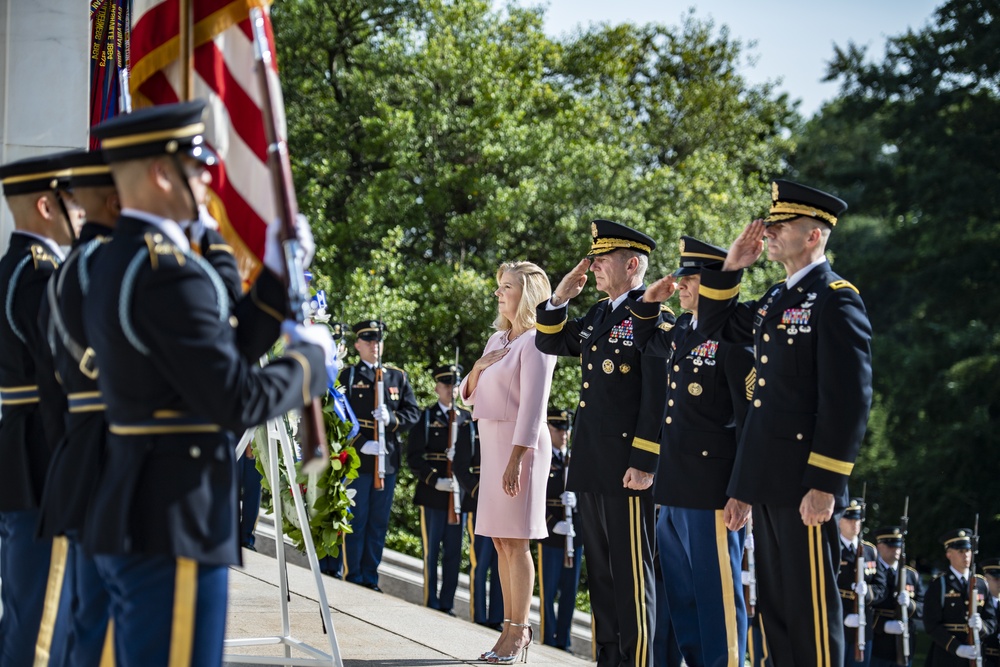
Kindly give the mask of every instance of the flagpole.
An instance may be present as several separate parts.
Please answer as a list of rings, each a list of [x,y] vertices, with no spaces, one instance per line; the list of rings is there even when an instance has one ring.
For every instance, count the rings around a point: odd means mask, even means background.
[[[192,0],[179,0],[180,21],[179,26],[179,56],[181,64],[181,84],[180,97],[182,101],[190,101],[194,98],[193,73],[193,34],[194,22]]]

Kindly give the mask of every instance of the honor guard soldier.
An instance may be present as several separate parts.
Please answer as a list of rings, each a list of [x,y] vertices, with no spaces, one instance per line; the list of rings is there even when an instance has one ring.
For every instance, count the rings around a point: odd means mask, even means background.
[[[53,442],[61,436],[63,403],[42,406],[40,402],[40,384],[56,384],[49,357],[45,353],[45,335],[38,327],[39,310],[50,277],[64,257],[62,248],[71,244],[83,219],[67,190],[69,171],[64,164],[66,153],[24,159],[0,166],[0,182],[15,224],[7,250],[0,262],[0,302],[5,310],[0,323],[0,401],[3,413],[0,422],[0,456],[4,462],[0,479],[0,593],[3,612],[0,621],[0,651],[4,664],[18,665],[33,664],[53,546],[51,539],[36,539],[39,506]]]
[[[458,477],[463,493],[463,510],[466,514],[466,527],[470,540],[469,558],[470,562],[470,614],[472,622],[500,631],[504,630],[504,618],[503,597],[499,574],[498,555],[492,538],[474,534],[475,514],[479,498],[480,468],[481,455],[479,433],[474,424],[472,442],[459,438],[452,469]]]
[[[680,242],[680,267],[670,276],[651,285],[644,298],[652,308],[676,289],[684,311],[671,330],[657,329],[643,349],[643,355],[667,359],[666,412],[652,499],[660,505],[655,534],[663,573],[667,606],[678,644],[687,664],[725,667],[741,663],[746,652],[747,617],[741,576],[745,529],[729,530],[724,523],[727,513],[745,513],[749,509],[727,495],[743,422],[754,381],[752,353],[749,346],[727,343],[700,328],[698,318],[700,273],[703,265],[721,265],[727,255],[724,249],[685,235]]]
[[[576,494],[565,490],[565,483],[570,461],[568,442],[573,413],[567,409],[549,408],[547,419],[553,450],[546,492],[546,521],[550,536],[539,541],[538,574],[540,601],[542,610],[540,630],[545,644],[571,651],[571,630],[581,567],[582,547],[574,527],[577,523]],[[559,607],[557,615],[555,608],[557,599]]]
[[[874,616],[871,643],[871,667],[892,667],[898,665],[911,666],[916,647],[917,624],[922,618],[924,595],[918,572],[900,561],[904,537],[900,526],[887,526],[878,529],[875,534],[878,555],[877,567],[885,580],[885,594],[881,600],[876,600],[872,605]],[[909,660],[904,661],[902,648],[903,632],[901,608],[906,605],[909,641]],[[901,591],[899,576],[904,576],[903,587]]]
[[[448,461],[453,462],[458,440],[463,439],[471,443],[474,428],[470,412],[455,406],[455,394],[462,369],[460,365],[450,364],[434,369],[436,404],[425,408],[409,434],[407,454],[408,463],[416,479],[414,503],[420,507],[421,530],[424,564],[424,605],[454,616],[454,599],[457,588],[461,562],[464,515],[462,505],[462,497],[458,479]],[[437,573],[439,558],[441,563],[442,576],[440,592],[438,588]],[[452,443],[453,433],[456,441]]]
[[[845,650],[844,657],[844,667],[855,667],[868,664],[871,657],[871,642],[873,619],[872,602],[886,598],[885,573],[877,568],[877,554],[875,545],[862,539],[862,529],[865,505],[863,498],[852,498],[839,521],[841,547],[840,564],[837,577],[839,593],[842,600]],[[861,661],[857,660],[858,632],[861,625],[860,613],[864,613],[865,650]],[[857,567],[863,568],[862,579],[858,580]]]
[[[998,626],[1000,626],[1000,558],[990,558],[982,561],[980,567],[989,588],[990,596],[987,603],[993,606],[994,611],[998,618]],[[989,667],[1000,667],[1000,627],[983,643],[984,666]]]
[[[406,374],[402,369],[383,364],[384,338],[388,328],[380,320],[366,319],[351,327],[356,336],[355,347],[361,357],[358,363],[341,371],[339,380],[359,421],[361,429],[352,444],[362,456],[358,476],[349,487],[356,490],[351,524],[352,532],[345,536],[343,579],[380,592],[377,569],[382,557],[400,460],[400,434],[407,432],[417,421],[420,411]],[[383,434],[384,442],[379,442],[379,431]],[[377,395],[381,386],[383,395]]]
[[[998,617],[995,606],[991,604],[989,587],[981,575],[975,575],[974,583],[970,586],[973,532],[965,527],[946,532],[941,538],[949,565],[948,569],[931,582],[925,593],[923,614],[925,630],[933,640],[926,663],[930,667],[967,667],[976,657],[976,646],[970,639],[970,631],[978,632],[981,644],[985,645],[988,639],[997,632]],[[970,587],[975,589],[975,613],[969,614]]]
[[[38,531],[43,539],[54,539],[54,552],[64,556],[59,568],[53,568],[49,584],[51,591],[62,582],[61,594],[46,599],[47,632],[36,644],[36,664],[99,665],[107,642],[110,599],[91,556],[82,548],[81,539],[86,512],[95,491],[100,468],[105,455],[106,426],[103,403],[96,382],[97,369],[92,350],[83,345],[82,303],[98,251],[110,237],[121,207],[110,170],[99,150],[77,152],[65,161],[69,172],[68,185],[87,218],[71,251],[49,281],[40,308],[39,322],[54,371],[61,382],[55,386],[58,396],[42,396],[42,400],[69,406],[63,418],[63,433],[53,454],[41,500]],[[66,650],[68,654],[60,659],[59,651]]]
[[[658,440],[663,422],[666,369],[663,360],[642,356],[641,345],[659,322],[671,327],[674,317],[668,312],[645,321],[634,314],[632,303],[644,294],[643,280],[655,242],[649,236],[613,221],[597,220],[591,223],[592,245],[589,255],[561,280],[550,300],[538,305],[536,347],[547,354],[581,358],[582,384],[572,446],[573,460],[566,489],[577,493],[581,518],[578,530],[585,548],[598,666],[645,667],[652,664],[652,638],[655,615],[653,559],[654,510],[650,490],[659,452]],[[609,295],[580,318],[568,319],[567,301],[583,292],[588,269],[594,274],[597,289]]]
[[[836,576],[841,554],[837,518],[848,502],[847,483],[865,432],[871,401],[871,326],[857,288],[833,272],[824,255],[829,236],[847,205],[840,199],[818,190],[784,180],[772,183],[770,217],[750,223],[733,244],[721,269],[703,268],[699,293],[699,327],[732,343],[754,346],[756,379],[727,495],[752,506],[759,593],[758,608],[763,618],[769,651],[776,667],[840,666],[844,660],[843,617]],[[758,260],[767,238],[768,259],[783,264],[787,280],[768,289],[760,301],[738,302],[742,270]],[[740,515],[727,523],[732,530],[744,518]]]
[[[234,434],[307,404],[327,391],[326,361],[333,358],[332,342],[324,329],[289,324],[286,353],[262,368],[256,360],[274,344],[287,308],[283,279],[285,270],[276,225],[269,227],[262,271],[248,294],[232,307],[220,275],[192,249],[178,221],[194,220],[211,179],[205,168],[215,157],[204,141],[203,100],[148,108],[116,117],[94,128],[118,189],[122,210],[111,240],[101,249],[100,270],[93,273],[83,309],[84,334],[100,369],[98,384],[108,423],[107,456],[87,518],[84,540],[111,595],[116,655],[121,664],[219,664],[222,658],[229,565],[241,563],[237,522]]]

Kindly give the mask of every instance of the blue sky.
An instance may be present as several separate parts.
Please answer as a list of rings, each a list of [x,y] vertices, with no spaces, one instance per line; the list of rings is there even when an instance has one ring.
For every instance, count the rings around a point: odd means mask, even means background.
[[[944,0],[828,0],[822,3],[811,0],[561,0],[516,0],[520,6],[546,6],[546,31],[553,36],[560,36],[597,22],[619,23],[628,21],[636,23],[658,22],[677,26],[692,6],[697,17],[712,19],[716,25],[728,25],[731,36],[745,42],[756,41],[756,47],[749,51],[757,64],[744,66],[744,74],[753,83],[782,80],[780,88],[801,101],[799,112],[808,117],[817,111],[822,103],[837,94],[837,84],[821,82],[835,44],[846,46],[849,41],[868,46],[870,57],[881,57],[887,37],[903,34],[909,28],[918,30],[928,24],[934,10]]]

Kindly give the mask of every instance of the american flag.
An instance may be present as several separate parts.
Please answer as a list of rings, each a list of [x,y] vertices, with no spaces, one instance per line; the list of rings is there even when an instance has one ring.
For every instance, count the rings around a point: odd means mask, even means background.
[[[134,20],[131,37],[131,88],[134,107],[139,107],[181,101],[182,71],[179,56],[180,1],[192,4],[194,53],[193,80],[194,97],[208,100],[206,137],[221,158],[221,163],[212,169],[213,182],[210,212],[220,223],[222,233],[234,247],[244,280],[248,282],[257,274],[263,254],[266,223],[276,218],[276,206],[271,185],[260,105],[260,91],[256,73],[249,10],[253,7],[267,7],[269,0],[134,0]],[[267,32],[273,36],[270,20],[266,18]]]

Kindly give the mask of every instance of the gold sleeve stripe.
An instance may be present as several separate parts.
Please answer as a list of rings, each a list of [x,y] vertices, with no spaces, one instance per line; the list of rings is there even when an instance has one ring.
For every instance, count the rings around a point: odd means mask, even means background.
[[[295,360],[302,366],[304,376],[303,377],[302,393],[303,397],[303,405],[308,405],[312,402],[309,393],[309,389],[311,382],[311,368],[308,359],[303,355],[296,351],[288,351],[286,356]]]
[[[699,295],[713,300],[722,301],[731,299],[737,296],[740,291],[739,285],[729,289],[722,290],[708,287],[703,284],[699,285]]]
[[[226,244],[209,244],[209,251],[218,251],[225,252],[230,254],[234,254],[234,250],[230,245]]]
[[[565,318],[563,321],[556,325],[546,325],[536,322],[536,330],[544,334],[552,334],[559,333],[564,327],[567,321]]]
[[[851,474],[854,464],[831,458],[812,451],[806,464],[846,476]]]
[[[752,367],[745,380],[746,392],[746,397],[748,401],[752,399],[753,394],[756,381],[756,369]]]
[[[660,444],[640,438],[634,438],[632,446],[641,450],[650,452],[659,455],[660,451]]]

